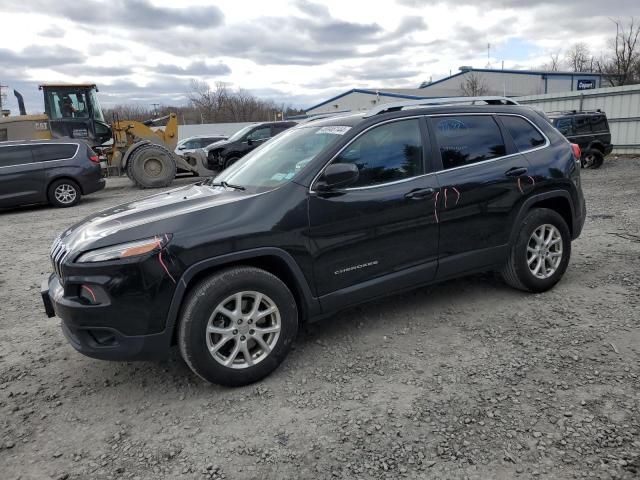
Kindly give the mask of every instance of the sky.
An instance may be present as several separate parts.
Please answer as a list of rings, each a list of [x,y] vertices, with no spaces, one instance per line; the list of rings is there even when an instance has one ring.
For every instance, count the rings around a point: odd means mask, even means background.
[[[10,86],[4,107],[18,111],[12,89],[18,89],[25,98],[29,114],[43,111],[38,84],[50,82],[96,82],[103,108],[121,104],[185,105],[192,78],[210,83],[225,82],[232,88],[243,88],[260,97],[304,109],[351,88],[417,88],[422,81],[439,79],[457,72],[460,66],[503,68],[537,68],[547,62],[550,54],[564,49],[577,41],[586,42],[597,56],[604,52],[615,30],[611,19],[640,14],[638,0],[565,0],[561,2],[518,0],[466,0],[444,1],[416,0],[260,0],[256,1],[236,0],[1,0],[0,5],[0,84]],[[488,59],[487,43],[492,45]]]

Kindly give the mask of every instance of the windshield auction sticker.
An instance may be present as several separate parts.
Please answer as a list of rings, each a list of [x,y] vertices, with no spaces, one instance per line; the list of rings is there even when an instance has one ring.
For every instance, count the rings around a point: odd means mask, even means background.
[[[346,126],[324,126],[326,127],[322,127],[317,131],[314,133],[318,134],[327,134],[342,135],[346,133],[352,127]]]

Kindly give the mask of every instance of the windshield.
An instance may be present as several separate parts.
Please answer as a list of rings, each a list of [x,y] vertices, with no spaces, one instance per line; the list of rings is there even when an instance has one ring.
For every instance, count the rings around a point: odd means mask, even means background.
[[[231,142],[236,141],[240,139],[252,129],[255,125],[249,125],[234,133],[228,140]]]
[[[290,129],[280,134],[245,156],[220,174],[215,180],[258,190],[264,190],[274,188],[292,179],[312,160],[325,149],[337,141],[351,127],[343,126],[332,126],[320,127],[309,126]]]

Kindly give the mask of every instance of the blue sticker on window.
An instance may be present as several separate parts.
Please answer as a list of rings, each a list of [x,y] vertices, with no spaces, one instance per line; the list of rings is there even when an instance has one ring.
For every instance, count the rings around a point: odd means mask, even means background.
[[[445,119],[438,122],[437,127],[438,131],[443,135],[448,137],[452,137],[457,136],[466,132],[467,128],[464,122],[456,119]]]

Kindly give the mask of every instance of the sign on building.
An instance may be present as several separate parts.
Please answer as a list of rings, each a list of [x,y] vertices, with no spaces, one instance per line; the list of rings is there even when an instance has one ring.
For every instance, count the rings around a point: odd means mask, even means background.
[[[578,79],[577,84],[577,90],[585,90],[592,89],[596,88],[596,81],[592,79]]]

